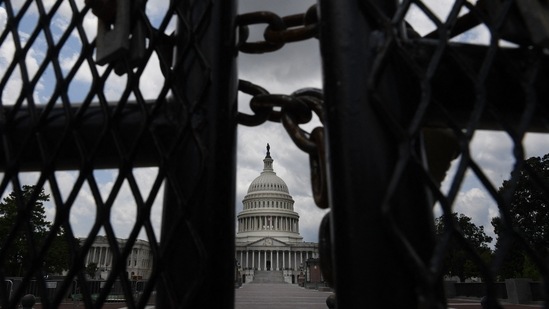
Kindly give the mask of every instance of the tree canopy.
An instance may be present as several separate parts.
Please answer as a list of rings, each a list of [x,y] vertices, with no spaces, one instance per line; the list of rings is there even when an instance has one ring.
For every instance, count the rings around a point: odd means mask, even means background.
[[[492,224],[498,237],[496,248],[501,248],[504,241],[511,250],[507,250],[505,261],[499,275],[505,278],[529,276],[534,278],[539,275],[533,266],[531,258],[527,256],[523,248],[520,244],[524,239],[542,259],[549,259],[549,153],[541,157],[532,157],[526,160],[522,168],[511,174],[511,179],[504,181],[499,190],[500,194],[510,200],[507,210],[510,222],[505,223],[500,217],[492,218]],[[523,240],[513,236],[512,230],[517,232]]]
[[[449,248],[444,260],[444,265],[448,275],[459,277],[462,283],[468,278],[475,277],[480,277],[480,272],[478,266],[474,263],[471,255],[458,241],[454,236],[451,240]],[[465,239],[472,247],[476,253],[487,263],[490,258],[492,253],[489,244],[493,239],[486,235],[483,226],[478,226],[473,223],[471,218],[463,214],[451,213],[451,219],[463,233]],[[436,235],[440,238],[446,231],[446,224],[445,217],[441,216],[435,220]]]
[[[46,220],[44,203],[49,201],[49,195],[45,194],[43,188],[38,189],[33,186],[24,185],[20,191],[20,195],[12,192],[0,202],[0,250],[1,254],[0,267],[5,276],[20,276],[25,274],[33,263],[31,252],[37,252],[42,246],[51,228],[51,223]],[[69,250],[64,231],[61,228],[50,245],[46,255],[41,258],[43,272],[50,273],[59,273],[68,268],[69,260]],[[35,200],[29,202],[35,193]],[[20,217],[22,213],[26,218]]]
[[[96,274],[99,269],[97,263],[93,262],[92,262],[88,264],[85,269],[85,273],[92,279],[95,279]]]

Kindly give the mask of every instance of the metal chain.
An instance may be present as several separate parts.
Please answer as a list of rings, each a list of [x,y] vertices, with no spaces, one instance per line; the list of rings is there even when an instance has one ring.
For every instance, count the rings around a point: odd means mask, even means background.
[[[239,124],[250,126],[256,126],[268,121],[281,122],[291,138],[298,147],[309,155],[313,196],[316,205],[321,208],[328,208],[327,192],[326,165],[324,151],[324,127],[316,127],[310,134],[298,126],[307,123],[312,119],[312,111],[316,114],[323,125],[324,120],[323,97],[321,89],[307,88],[298,90],[290,95],[277,95],[268,93],[264,88],[247,81],[239,80],[239,90],[252,96],[249,105],[254,115],[238,113],[237,119]],[[313,5],[305,13],[281,17],[271,12],[256,12],[239,15],[237,21],[239,36],[238,48],[240,52],[257,54],[276,51],[281,48],[287,43],[306,40],[318,36],[318,23],[317,6]],[[263,36],[265,40],[257,42],[248,42],[249,34],[249,25],[267,24]]]
[[[302,41],[318,36],[318,23],[317,6],[313,5],[308,9],[306,13],[281,17],[271,12],[255,12],[243,14],[238,16],[237,21],[239,37],[238,47],[240,52],[257,54],[276,51],[283,47],[286,43]],[[249,34],[249,25],[266,24],[263,36],[265,40],[257,42],[248,42]]]
[[[317,115],[322,124],[324,123],[323,97],[321,89],[311,88],[299,89],[290,95],[271,94],[263,88],[248,81],[239,80],[239,90],[252,96],[250,103],[250,108],[255,114],[251,115],[239,112],[237,116],[237,123],[248,126],[257,126],[267,121],[281,122],[290,137],[299,149],[309,154],[312,188],[314,201],[319,208],[328,208],[327,193],[326,165],[324,151],[324,127],[315,127],[310,134],[298,126],[307,123],[312,119],[313,112]]]

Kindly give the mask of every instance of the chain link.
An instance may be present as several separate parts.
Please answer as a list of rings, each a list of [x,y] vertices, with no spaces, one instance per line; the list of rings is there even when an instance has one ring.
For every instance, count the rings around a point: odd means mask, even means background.
[[[318,23],[317,6],[313,5],[308,9],[306,13],[281,17],[271,12],[267,12],[263,11],[243,14],[238,16],[237,21],[239,37],[238,47],[240,52],[256,54],[271,52],[281,49],[286,43],[302,41],[318,36]],[[265,40],[257,42],[248,42],[249,34],[249,25],[267,24],[263,36]]]
[[[264,88],[247,81],[239,80],[239,90],[252,96],[249,105],[254,114],[237,113],[237,123],[248,126],[258,126],[267,121],[281,122],[290,137],[299,149],[309,154],[313,197],[318,207],[323,208],[328,208],[326,179],[326,168],[324,150],[324,127],[315,127],[310,134],[298,126],[307,123],[312,119],[313,111],[317,116],[323,125],[324,121],[323,97],[321,89],[311,88],[306,88],[296,91],[290,95],[270,94]]]

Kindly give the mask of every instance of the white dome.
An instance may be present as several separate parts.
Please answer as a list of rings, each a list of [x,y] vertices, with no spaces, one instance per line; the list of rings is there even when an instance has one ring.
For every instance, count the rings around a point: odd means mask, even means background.
[[[289,194],[288,188],[285,182],[273,172],[265,172],[265,170],[262,174],[252,181],[248,189],[247,193],[253,193],[261,191],[274,191],[281,192]]]
[[[270,191],[281,192],[289,194],[288,188],[285,182],[279,177],[275,173],[272,166],[273,161],[268,150],[266,156],[263,161],[264,163],[264,168],[260,175],[255,179],[251,183],[248,189],[248,194],[262,191]]]

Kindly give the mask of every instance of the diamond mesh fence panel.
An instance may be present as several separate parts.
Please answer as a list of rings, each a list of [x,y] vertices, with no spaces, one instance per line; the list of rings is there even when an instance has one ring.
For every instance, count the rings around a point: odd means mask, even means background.
[[[509,278],[526,276],[524,270],[508,273],[508,267],[520,265],[534,269],[543,282],[547,282],[547,250],[545,220],[549,198],[547,156],[528,159],[526,145],[530,132],[547,133],[549,126],[547,87],[548,10],[545,4],[537,1],[348,1],[342,2],[320,1],[322,27],[320,36],[324,70],[328,141],[330,164],[332,203],[331,225],[336,296],[340,307],[441,308],[447,305],[443,281],[446,274],[458,275],[449,263],[460,263],[476,270],[477,280],[483,281],[481,295],[489,308],[500,308],[497,282]],[[478,240],[460,224],[461,218],[453,213],[468,208],[471,215],[491,211],[497,239],[479,251]],[[473,145],[484,135],[494,136],[494,142],[506,145],[511,159],[510,167],[496,183],[493,172],[499,156],[487,160],[473,152],[491,145]],[[461,189],[471,186],[471,178],[486,198],[482,205],[463,198]],[[536,135],[539,142],[547,145],[547,135]],[[541,297],[546,300],[548,291],[544,283]],[[441,218],[434,223],[433,213]]]
[[[234,1],[40,1],[0,1],[0,158],[2,202],[0,212],[0,308],[15,308],[26,293],[34,294],[43,308],[57,308],[64,302],[97,309],[109,302],[123,302],[130,308],[143,308],[150,303],[165,308],[222,306],[232,303],[233,208],[235,107],[233,35]],[[204,297],[212,289],[213,277],[227,283],[214,286],[220,297],[215,299]],[[222,236],[215,234],[207,227],[214,224]],[[227,245],[214,247],[218,240]]]

